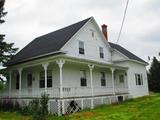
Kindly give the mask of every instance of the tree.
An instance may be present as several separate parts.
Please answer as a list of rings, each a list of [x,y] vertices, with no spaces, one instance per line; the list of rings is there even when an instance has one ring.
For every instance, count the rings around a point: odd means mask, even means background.
[[[5,35],[0,33],[0,66],[4,66],[6,62],[7,62],[11,59],[18,49],[19,48],[14,48],[13,45],[14,47],[14,43],[8,43],[4,41],[4,39]],[[0,0],[0,24],[4,23],[6,21],[2,18],[8,13],[6,12],[4,12],[4,8],[5,0]],[[0,70],[0,82],[1,80],[3,83],[3,78],[1,76],[3,76],[1,75],[6,76],[6,71],[2,70]]]
[[[157,57],[154,57],[150,68],[149,70],[148,77],[149,86],[149,90],[155,92],[160,92],[160,62],[155,58]]]

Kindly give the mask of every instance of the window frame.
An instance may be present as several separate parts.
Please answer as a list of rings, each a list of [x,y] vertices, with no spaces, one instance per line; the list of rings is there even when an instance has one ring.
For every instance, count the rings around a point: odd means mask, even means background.
[[[135,73],[135,78],[137,87],[138,86],[142,86],[143,84],[143,74]]]
[[[104,87],[106,86],[106,76],[105,72],[101,71],[103,72],[100,72],[101,78],[100,76],[101,82],[101,86]]]
[[[19,91],[19,82],[20,82],[19,78],[19,74],[17,72],[16,77],[16,87],[15,85],[17,91],[18,89]]]
[[[104,59],[102,58],[104,58],[104,48],[103,47],[99,47],[99,54],[100,58]]]
[[[122,74],[120,74],[119,77],[119,83],[124,84],[125,82],[125,76]]]
[[[84,55],[85,54],[85,50],[84,41],[79,41],[79,54]]]
[[[39,75],[39,88],[45,88],[45,72],[43,71],[41,71]],[[52,75],[52,71],[51,70],[47,70],[47,88],[52,88],[53,87],[52,82],[53,84]]]
[[[87,87],[87,83],[86,70],[80,70],[80,85],[82,87]],[[81,72],[83,72],[83,76],[81,73]]]

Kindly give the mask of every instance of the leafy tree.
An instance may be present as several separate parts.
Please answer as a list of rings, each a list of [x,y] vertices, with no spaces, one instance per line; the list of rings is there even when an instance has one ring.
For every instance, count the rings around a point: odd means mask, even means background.
[[[154,57],[150,68],[149,71],[148,76],[149,86],[149,90],[155,92],[160,92],[160,62],[155,58],[157,57]]]
[[[11,59],[18,49],[19,48],[14,48],[13,45],[14,47],[14,43],[8,43],[4,41],[4,39],[5,35],[0,33],[0,66],[4,66],[6,62],[7,62]],[[4,23],[6,21],[2,18],[8,13],[6,12],[4,12],[4,8],[5,0],[0,0],[0,24]],[[4,70],[0,70],[0,81],[4,81],[3,80],[2,76],[6,76],[6,71]]]

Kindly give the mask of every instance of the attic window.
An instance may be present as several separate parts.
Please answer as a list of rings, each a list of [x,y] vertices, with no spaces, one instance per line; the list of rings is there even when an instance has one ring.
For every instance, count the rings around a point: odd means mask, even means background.
[[[90,28],[92,38],[96,37],[95,36],[95,31],[91,29]]]
[[[94,32],[92,30],[92,36],[94,39]]]

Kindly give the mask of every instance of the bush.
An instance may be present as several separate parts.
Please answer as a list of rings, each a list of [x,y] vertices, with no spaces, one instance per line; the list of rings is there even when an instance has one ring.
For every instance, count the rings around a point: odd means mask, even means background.
[[[6,111],[12,111],[14,109],[14,105],[12,99],[8,97],[4,97],[6,98],[3,98],[1,108],[1,110]]]
[[[48,114],[48,103],[49,97],[48,99],[48,94],[44,93],[41,94],[40,104],[41,114],[44,116]]]
[[[41,111],[40,106],[39,102],[40,104],[39,99],[36,99],[32,100],[29,104],[29,110],[30,114],[33,118],[35,120],[40,120],[42,116],[41,115]]]
[[[23,103],[23,105],[19,106],[21,105],[17,102],[19,101],[15,101],[15,104],[13,104],[13,102],[11,98],[7,97],[3,99],[3,103],[1,100],[0,103],[0,110],[7,111],[18,111],[20,114],[25,115],[31,115],[34,120],[44,120],[48,114],[48,105],[49,95],[45,93],[41,94],[41,99],[34,99],[28,103],[30,104],[28,105],[27,105]]]
[[[42,93],[44,94],[41,94],[41,99],[39,100],[40,99],[36,99],[32,100],[29,104],[29,107],[30,115],[32,115],[33,119],[36,120],[43,120],[47,117],[45,116],[48,115],[48,101],[49,99],[47,94],[46,93]]]

